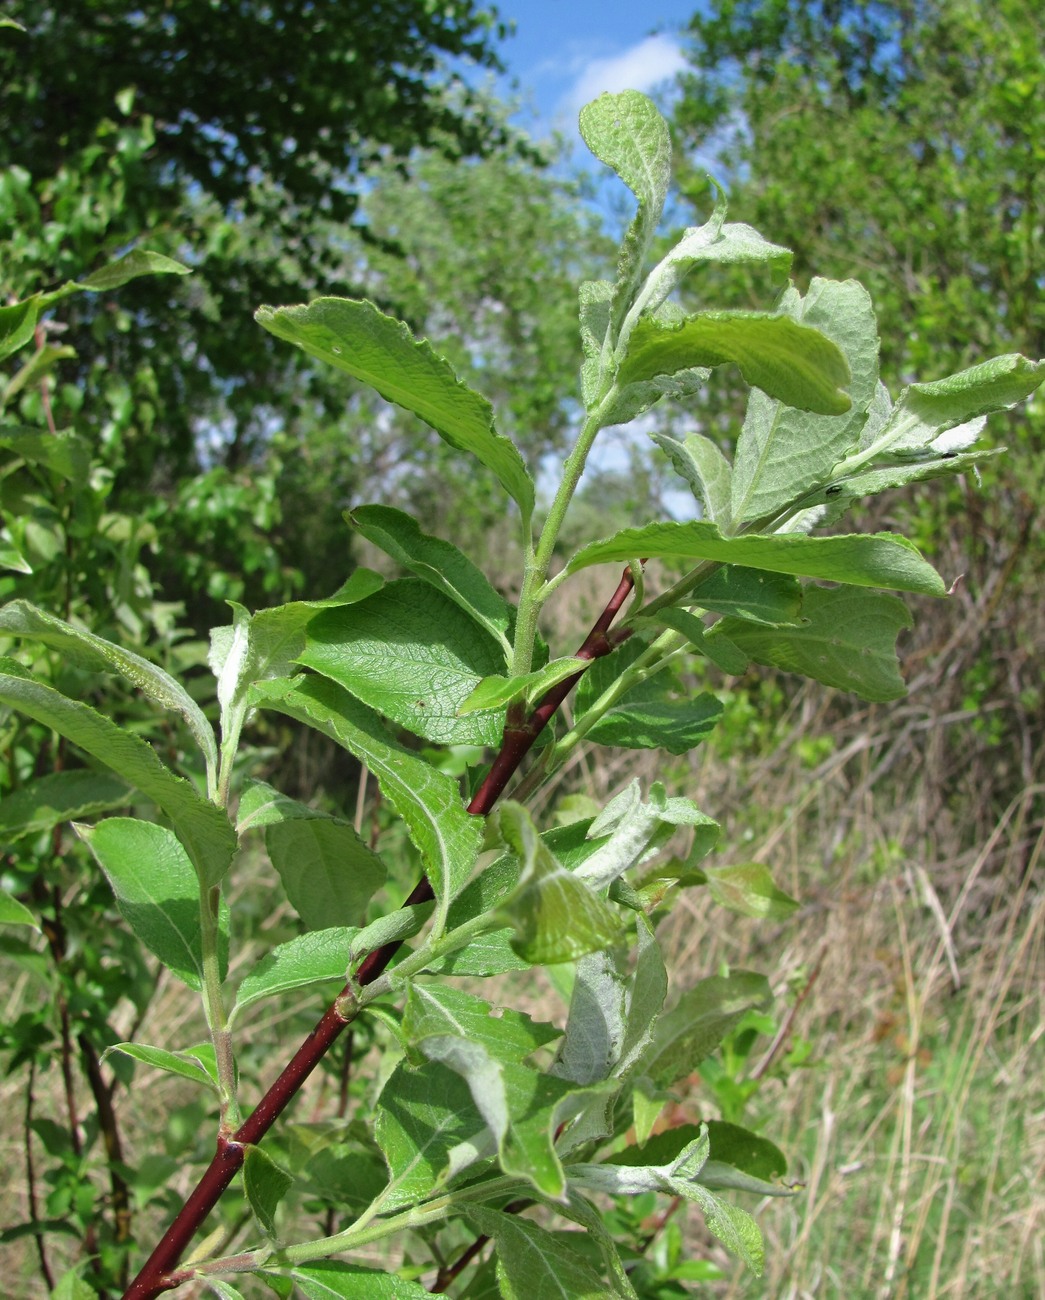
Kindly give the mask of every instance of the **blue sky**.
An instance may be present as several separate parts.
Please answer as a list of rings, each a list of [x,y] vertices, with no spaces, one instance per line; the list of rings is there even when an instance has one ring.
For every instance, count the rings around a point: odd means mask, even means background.
[[[499,50],[525,110],[518,121],[539,138],[557,128],[569,138],[576,137],[577,113],[582,105],[603,91],[618,91],[628,88],[652,92],[665,86],[684,65],[677,34],[699,6],[698,0],[647,0],[643,3],[608,0],[494,0],[503,20],[515,20],[515,35],[504,41]],[[501,82],[502,91],[508,92],[508,82]]]

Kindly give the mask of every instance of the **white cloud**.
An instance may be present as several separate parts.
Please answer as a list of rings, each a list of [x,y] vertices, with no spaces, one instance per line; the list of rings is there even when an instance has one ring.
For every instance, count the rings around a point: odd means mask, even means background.
[[[603,92],[618,93],[626,88],[647,92],[673,77],[688,65],[677,42],[667,35],[660,34],[648,37],[615,56],[594,59],[586,64],[561,102],[558,115],[569,115],[575,119],[580,108]]]

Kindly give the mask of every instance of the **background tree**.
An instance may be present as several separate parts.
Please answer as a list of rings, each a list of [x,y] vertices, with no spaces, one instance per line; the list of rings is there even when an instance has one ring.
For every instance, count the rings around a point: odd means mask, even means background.
[[[342,244],[333,236],[355,222],[362,178],[385,158],[405,160],[413,148],[430,145],[458,157],[502,145],[506,132],[479,96],[446,68],[452,57],[496,67],[490,44],[497,20],[469,0],[436,6],[399,0],[346,11],[333,3],[213,6],[201,0],[171,6],[153,2],[131,8],[98,0],[76,0],[60,6],[29,2],[15,7],[26,33],[6,32],[0,47],[0,163],[7,175],[0,225],[16,246],[5,250],[5,290],[17,296],[46,283],[76,277],[147,235],[149,247],[179,257],[195,270],[190,284],[139,283],[119,300],[86,300],[64,313],[65,340],[77,349],[79,369],[65,374],[85,395],[84,405],[98,419],[107,400],[109,458],[121,482],[163,489],[178,475],[196,468],[198,440],[210,435],[210,456],[242,463],[257,437],[265,397],[287,380],[287,359],[278,360],[251,319],[254,308],[306,283],[313,292],[345,287]],[[128,391],[107,378],[116,371],[127,378]],[[116,317],[116,333],[99,322]]]
[[[324,293],[365,292],[419,329],[462,340],[453,361],[466,372],[480,366],[506,432],[517,435],[536,459],[560,440],[569,414],[557,399],[572,350],[576,249],[594,247],[565,190],[541,177],[541,159],[506,127],[504,110],[445,70],[450,57],[496,66],[489,40],[499,29],[494,15],[464,2],[445,6],[384,2],[347,14],[333,6],[242,6],[216,14],[206,5],[124,7],[97,3],[22,7],[27,34],[6,33],[2,51],[0,220],[10,294],[78,275],[139,238],[191,265],[192,277],[126,285],[119,296],[62,304],[61,339],[78,353],[50,394],[53,419],[88,433],[115,475],[113,503],[144,513],[159,531],[166,566],[156,575],[167,598],[182,601],[199,630],[222,618],[219,602],[231,597],[257,604],[291,595],[348,548],[341,511],[380,478],[422,508],[418,494],[442,453],[341,377],[323,375],[300,353],[277,350],[252,319],[257,305]],[[445,485],[430,498],[433,525],[454,494]],[[23,416],[41,419],[40,396],[26,395]]]
[[[1041,60],[1045,23],[1037,7],[1015,0],[988,5],[955,0],[717,0],[692,18],[688,30],[690,63],[673,120],[687,160],[677,176],[682,194],[706,208],[706,170],[729,190],[731,216],[749,222],[795,252],[794,273],[799,284],[816,275],[858,278],[869,288],[880,320],[882,377],[895,390],[915,376],[937,379],[998,352],[1045,353],[1045,308],[1040,287],[1045,261],[1041,193],[1045,162],[1045,77]],[[990,492],[954,490],[933,498],[914,488],[888,505],[906,519],[918,515],[917,539],[946,560],[951,575],[965,574],[966,642],[959,656],[930,658],[923,682],[950,685],[935,704],[939,711],[995,708],[993,725],[977,724],[995,799],[976,791],[979,807],[998,807],[1031,780],[1041,741],[1040,684],[1025,647],[1041,640],[1037,598],[1045,552],[1033,524],[1045,493],[1045,411],[1040,398],[1018,413],[991,417],[994,442],[1014,452],[984,469]],[[702,418],[724,438],[736,434],[737,406],[717,399]],[[953,750],[950,781],[966,807],[967,737]],[[940,656],[950,636],[926,620],[926,643],[913,653]],[[726,273],[736,296],[751,295],[750,282]]]

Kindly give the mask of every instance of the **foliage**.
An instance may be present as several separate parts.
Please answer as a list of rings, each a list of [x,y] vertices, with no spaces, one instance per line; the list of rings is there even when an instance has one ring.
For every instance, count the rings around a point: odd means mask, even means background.
[[[897,592],[944,596],[940,575],[903,536],[829,532],[860,498],[974,465],[990,453],[971,449],[985,415],[1023,402],[1045,379],[1045,365],[1009,355],[890,396],[878,379],[878,337],[866,294],[853,284],[814,279],[805,295],[787,286],[772,310],[683,309],[674,295],[682,278],[723,262],[786,270],[788,253],[727,216],[724,202],[649,267],[672,166],[667,124],[642,94],[599,98],[581,113],[582,135],[638,201],[612,277],[580,286],[582,419],[539,529],[534,478],[518,445],[497,429],[493,407],[429,344],[371,302],[322,296],[303,306],[260,307],[256,318],[270,334],[362,382],[431,426],[444,443],[495,481],[524,559],[517,604],[510,604],[465,552],[388,505],[355,509],[350,523],[410,575],[389,582],[359,569],[331,596],[251,612],[239,603],[209,640],[210,694],[112,640],[19,598],[0,609],[0,631],[26,651],[0,662],[0,702],[69,742],[54,772],[14,764],[3,835],[53,834],[69,819],[109,883],[126,927],[162,967],[200,993],[208,1043],[111,1045],[124,1079],[144,1064],[196,1085],[218,1112],[217,1154],[127,1294],[143,1298],[195,1279],[234,1300],[236,1274],[259,1274],[281,1295],[427,1295],[417,1278],[436,1269],[435,1291],[665,1296],[709,1271],[634,1236],[634,1207],[657,1195],[696,1206],[713,1236],[757,1274],[764,1260],[757,1222],[723,1191],[785,1196],[784,1159],[772,1142],[724,1120],[652,1131],[673,1090],[725,1042],[724,1069],[739,1073],[772,997],[765,977],[746,970],[721,970],[672,997],[655,926],[685,888],[706,888],[708,901],[746,915],[785,917],[795,904],[758,865],[706,863],[720,828],[689,799],[631,781],[605,807],[542,832],[527,801],[582,743],[685,753],[710,733],[722,709],[710,692],[693,697],[678,669],[697,656],[729,676],[766,663],[884,702],[903,693],[894,641],[910,618]],[[694,522],[650,521],[584,540],[554,574],[556,549],[595,438],[666,399],[685,401],[732,365],[754,386],[732,464],[701,435],[661,443],[702,512]],[[372,774],[400,833],[369,844],[346,818],[297,802],[257,779],[243,733],[261,713],[287,716],[337,742]],[[250,1009],[330,986],[341,990],[257,1107],[243,1118],[240,1068],[272,1053],[239,1028]],[[260,829],[293,930],[227,988],[244,848]],[[342,1085],[362,1105],[327,1124],[301,1123],[258,1144],[349,1025],[353,1057],[373,1068]],[[548,648],[539,629],[544,606],[583,569],[625,563],[624,577],[575,655]],[[163,753],[70,687],[62,665],[120,675],[165,719]],[[557,969],[570,994],[563,1024],[495,1004],[537,964]],[[180,1264],[194,1233],[242,1168],[242,1212]],[[402,1242],[402,1265],[389,1273],[354,1261],[364,1248]],[[9,1034],[14,1063],[36,1059],[40,1020]],[[33,888],[16,880],[6,914],[16,925],[33,919]],[[400,907],[403,840],[425,873]],[[720,1109],[739,1119],[746,1096],[719,1076]],[[19,322],[36,307],[14,304],[9,352],[32,337]],[[498,978],[486,998],[446,977]],[[460,787],[453,765],[461,752],[480,759]],[[45,1225],[33,1208],[28,1224],[46,1264]],[[494,1250],[469,1281],[459,1275],[488,1241]],[[607,1197],[616,1209],[620,1249],[599,1211]],[[120,1266],[103,1256],[94,1271],[102,1289]],[[130,1208],[124,1183],[118,1243],[128,1242]],[[574,685],[577,705],[568,724],[554,719]],[[126,1179],[122,1158],[109,1153],[112,1176]],[[526,775],[501,798],[532,750]]]
[[[257,345],[238,325],[259,298],[303,281],[317,287],[341,272],[335,243],[305,238],[306,228],[325,218],[344,225],[357,210],[360,177],[388,154],[404,159],[417,145],[440,147],[454,156],[474,154],[503,137],[503,130],[480,100],[441,60],[466,57],[493,66],[488,40],[497,29],[493,16],[465,0],[448,4],[392,3],[372,6],[364,21],[351,22],[339,7],[324,0],[304,13],[295,4],[240,5],[217,12],[204,0],[177,8],[151,2],[134,8],[80,0],[60,7],[25,2],[18,15],[26,30],[0,43],[0,83],[4,88],[3,163],[23,179],[22,204],[41,221],[36,247],[26,247],[21,261],[36,283],[77,269],[145,234],[199,269],[194,302],[144,289],[144,297],[124,299],[125,311],[148,314],[144,336],[165,349],[167,364],[152,368],[162,393],[172,395],[175,374],[188,389],[164,404],[166,419],[199,417],[202,394],[230,382],[242,391],[227,404],[232,412],[249,412],[245,383],[261,367]],[[51,248],[74,203],[93,203],[96,191],[81,184],[92,166],[111,171],[113,202],[97,209],[90,229]],[[191,338],[199,376],[194,382],[188,367],[170,364]],[[167,433],[185,455],[191,430],[171,423]],[[122,341],[133,371],[144,353],[135,347],[136,332]],[[123,156],[127,136],[141,140],[130,161]],[[69,325],[88,331],[94,312]],[[294,42],[293,76],[286,58],[286,42]]]
[[[4,236],[5,291],[17,297],[106,263],[128,246],[148,247],[192,266],[190,283],[140,281],[121,293],[69,302],[48,328],[77,354],[50,399],[55,420],[91,439],[112,475],[115,508],[144,515],[157,530],[163,556],[154,573],[167,599],[184,603],[192,625],[204,634],[225,595],[284,600],[320,577],[310,555],[338,539],[340,509],[372,479],[388,477],[403,431],[386,430],[382,413],[331,372],[323,373],[252,326],[253,307],[302,293],[366,291],[424,330],[429,306],[407,292],[402,261],[434,282],[455,316],[432,324],[465,336],[470,323],[483,319],[482,362],[536,371],[521,355],[532,344],[540,362],[552,361],[543,396],[514,400],[518,426],[533,431],[534,451],[561,436],[562,421],[549,394],[560,392],[570,297],[561,268],[541,269],[533,237],[556,229],[549,188],[537,179],[535,153],[508,133],[501,110],[453,70],[470,61],[494,67],[490,41],[501,29],[493,15],[465,0],[451,4],[389,3],[355,17],[332,5],[241,5],[217,16],[210,4],[126,6],[84,3],[19,6],[24,31],[5,31],[0,46],[0,228]],[[530,260],[531,281],[507,274],[468,288],[455,271],[475,229],[500,228]],[[472,203],[444,161],[496,152],[500,161],[472,171]],[[545,244],[550,262],[578,242],[561,217],[559,234]],[[213,550],[199,547],[199,498],[209,501]],[[322,524],[325,535],[303,540],[303,518]],[[346,422],[353,425],[354,455],[345,455]],[[277,476],[286,481],[279,501],[272,501]],[[398,211],[381,211],[385,189]],[[509,299],[511,315],[494,316]]]
[[[883,3],[864,0],[811,0],[789,5],[772,0],[721,0],[689,23],[691,72],[673,122],[684,146],[696,146],[731,190],[732,205],[793,248],[800,283],[813,274],[858,274],[870,293],[882,328],[882,367],[890,377],[971,364],[1001,347],[1036,355],[1043,350],[1045,323],[1038,282],[1042,260],[1042,228],[1033,197],[1041,176],[1044,121],[1040,92],[1041,15],[1018,0],[988,7],[947,0]],[[683,184],[695,198],[704,186],[694,160],[682,168]]]
[[[689,21],[689,71],[673,114],[681,190],[702,209],[706,202],[706,168],[728,187],[732,212],[795,250],[795,282],[804,288],[814,276],[857,277],[869,291],[879,322],[882,378],[892,389],[920,375],[941,375],[984,361],[999,352],[1045,354],[1045,316],[1041,288],[1045,249],[1039,196],[1045,168],[1041,51],[1045,35],[1040,7],[1013,0],[987,5],[954,0],[716,0]],[[994,781],[974,797],[998,815],[1033,776],[1030,755],[1042,737],[1039,723],[1023,726],[1021,698],[1037,690],[1038,669],[1023,649],[1040,639],[1034,622],[1045,559],[1037,520],[1045,497],[1045,408],[1039,395],[1020,408],[989,415],[984,435],[988,445],[1007,445],[1013,454],[986,461],[942,492],[915,482],[883,505],[860,507],[863,520],[899,519],[904,530],[951,575],[963,574],[964,638],[926,684],[939,716],[955,713],[971,700],[997,706],[971,724],[990,731]],[[700,395],[697,422],[709,435],[728,441],[740,427],[745,394],[722,387]],[[722,293],[746,301],[759,286],[742,268],[725,268]],[[916,658],[948,640],[950,632],[928,620],[922,623],[911,648]],[[967,736],[957,727],[941,731],[956,773],[967,771]],[[966,794],[959,780],[942,803],[954,807]]]

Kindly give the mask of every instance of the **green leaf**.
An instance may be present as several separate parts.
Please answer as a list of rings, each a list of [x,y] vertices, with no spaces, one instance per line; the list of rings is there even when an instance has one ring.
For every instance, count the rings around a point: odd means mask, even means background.
[[[688,317],[678,324],[663,324],[645,317],[633,328],[616,380],[620,387],[689,369],[736,364],[748,384],[794,407],[835,416],[850,410],[851,400],[840,390],[850,382],[849,367],[842,352],[819,331],[799,325],[788,316],[753,312],[706,312]],[[740,518],[736,512],[736,486],[734,482],[734,519]]]
[[[699,616],[679,608],[668,608],[655,612],[650,621],[660,626],[668,627],[686,636],[694,650],[704,655],[728,674],[739,675],[746,671],[749,664],[749,658],[724,636],[711,636]]]
[[[54,371],[59,361],[74,358],[77,354],[72,347],[46,344],[32,352],[27,360],[7,383],[0,394],[0,406],[6,406],[21,392],[31,386],[37,385]]]
[[[386,872],[380,859],[362,840],[349,823],[332,818],[312,818],[284,821],[266,830],[266,845],[292,905],[308,929],[323,929],[350,924],[364,916],[367,903],[385,882]]]
[[[221,1300],[244,1300],[242,1292],[220,1277],[211,1276],[206,1279],[206,1286]]]
[[[530,963],[517,954],[511,944],[515,932],[511,926],[471,936],[467,944],[432,963],[429,971],[461,975],[491,975],[530,968]],[[449,912],[447,927],[450,932],[480,916],[497,913],[498,908],[518,886],[521,866],[514,854],[506,853],[477,874],[456,898]],[[579,819],[567,826],[544,833],[543,840],[564,866],[574,871],[599,847],[597,842],[586,838],[589,822]]]
[[[110,768],[153,801],[168,815],[203,887],[217,884],[227,870],[237,846],[235,834],[224,812],[196,791],[191,783],[174,775],[161,763],[149,745],[85,705],[70,700],[21,669],[14,671],[8,662],[0,673],[0,700],[51,727]]]
[[[86,481],[90,466],[90,448],[86,440],[74,433],[62,430],[52,434],[33,429],[9,426],[0,429],[0,445],[30,464],[39,465],[80,487]]]
[[[848,535],[816,537],[788,534],[724,538],[713,524],[700,521],[685,523],[662,522],[623,530],[609,538],[588,544],[569,561],[566,572],[573,573],[593,564],[631,560],[638,557],[679,557],[715,561],[857,585],[890,588],[930,595],[945,595],[944,582],[907,539],[889,534]]]
[[[729,975],[708,977],[685,993],[674,1008],[660,1018],[654,1036],[654,1042],[642,1064],[643,1073],[649,1076],[658,1087],[667,1087],[691,1073],[723,1040],[749,1010],[765,1010],[773,999],[765,976],[745,971],[733,971]]]
[[[357,569],[332,597],[314,601],[297,601],[251,614],[241,605],[230,600],[234,620],[232,625],[212,629],[208,661],[217,681],[217,695],[222,709],[222,736],[235,742],[251,708],[268,702],[275,681],[294,671],[298,655],[305,649],[307,624],[321,611],[350,604],[366,598],[383,585],[383,579],[366,569]]]
[[[692,801],[684,797],[667,797],[664,786],[656,781],[650,788],[648,803],[642,801],[638,779],[634,780],[610,801],[588,828],[587,837],[593,841],[609,835],[574,871],[575,876],[597,891],[605,888],[627,870],[655,856],[681,826],[697,828],[699,839],[709,847],[718,839],[719,825],[699,810]]]
[[[591,661],[571,657],[554,660],[543,667],[529,673],[508,678],[499,675],[483,678],[459,708],[457,713],[464,714],[494,708],[500,709],[515,700],[522,699],[531,704],[537,702],[547,691],[567,678],[587,669]]]
[[[126,805],[131,799],[130,786],[111,776],[85,769],[53,773],[37,779],[27,786],[6,794],[0,804],[0,839],[15,840],[24,836],[50,830],[58,824]]]
[[[203,1085],[215,1094],[219,1091],[213,1075],[192,1052],[172,1052],[165,1049],[137,1043],[116,1043],[105,1050],[102,1060],[112,1053],[118,1053],[139,1062]]]
[[[510,621],[509,606],[471,560],[449,542],[423,533],[411,516],[387,506],[373,505],[354,508],[345,517],[359,533],[421,579],[429,583],[465,611],[509,652],[511,648],[507,638]]]
[[[309,624],[307,645],[299,661],[338,683],[370,707],[434,743],[498,745],[503,729],[503,711],[490,710],[459,716],[458,710],[483,678],[497,673],[504,663],[500,646],[477,628],[453,601],[419,579],[404,579],[391,583],[355,607],[322,613]]]
[[[651,432],[650,437],[668,458],[674,470],[685,482],[702,508],[702,517],[716,525],[723,534],[731,533],[732,519],[731,494],[732,468],[724,455],[710,439],[699,434],[692,434],[679,441],[663,433]]]
[[[684,1185],[688,1190],[681,1193],[699,1205],[708,1228],[730,1253],[741,1260],[756,1277],[761,1276],[764,1265],[764,1245],[761,1233],[756,1221],[749,1213],[739,1207],[717,1197],[702,1184],[692,1182]]]
[[[683,405],[706,386],[712,372],[709,367],[690,367],[669,373],[657,374],[646,380],[631,382],[613,389],[599,408],[600,426],[605,426],[628,423],[648,410],[664,397]]]
[[[557,1151],[564,1158],[577,1147],[604,1141],[614,1133],[614,1109],[624,1085],[647,1049],[667,991],[667,977],[658,944],[644,915],[637,916],[638,951],[633,975],[629,976],[627,954],[623,948],[586,955],[577,963],[565,1039],[553,1069],[555,1074],[585,1085],[611,1079],[612,1086],[596,1094],[557,1142]]]
[[[762,864],[748,863],[715,868],[704,867],[712,897],[722,906],[736,913],[761,919],[784,920],[799,908],[798,902],[777,888],[767,867]]]
[[[72,1268],[64,1273],[50,1292],[51,1300],[97,1300],[97,1293],[94,1288],[80,1276],[76,1268]]]
[[[902,391],[884,426],[864,435],[852,460],[864,464],[887,455],[924,449],[943,433],[991,412],[1010,409],[1034,392],[1045,379],[1045,360],[1033,362],[1017,354],[1007,354],[937,381],[910,385]],[[839,477],[848,472],[846,461],[834,470]]]
[[[370,952],[389,943],[397,943],[419,932],[432,915],[435,904],[429,901],[404,907],[379,917],[374,921],[360,929],[350,944],[350,966],[354,967]],[[390,975],[395,983],[395,971]]]
[[[261,825],[265,828],[266,845],[290,901],[309,930],[349,925],[363,917],[368,902],[387,877],[381,858],[366,845],[348,822],[326,815],[284,796],[263,782],[252,782],[245,792],[239,808],[239,829]]]
[[[350,965],[350,945],[358,930],[346,926],[310,931],[272,949],[247,974],[240,985],[230,1021],[255,1002],[282,993],[332,981],[345,983]]]
[[[39,313],[47,306],[41,294],[35,294],[29,298],[11,305],[0,307],[0,362],[32,340]]]
[[[694,587],[690,599],[702,609],[774,626],[782,624],[797,624],[801,622],[803,587],[793,576],[734,565],[725,565],[716,569]]]
[[[706,1126],[701,1126],[698,1137],[685,1146],[667,1165],[613,1163],[570,1165],[567,1170],[571,1185],[584,1190],[616,1195],[636,1195],[651,1191],[682,1197],[699,1205],[709,1229],[733,1254],[742,1259],[756,1275],[760,1274],[764,1260],[763,1242],[757,1224],[746,1212],[717,1198],[697,1181],[709,1157],[710,1145]]]
[[[690,701],[673,700],[632,704],[624,702],[609,709],[586,733],[587,740],[603,745],[639,749],[664,749],[675,755],[687,754],[711,733],[723,711],[723,705],[713,694],[702,692]]]
[[[638,942],[629,995],[628,1014],[623,1043],[613,1073],[617,1079],[628,1078],[644,1058],[651,1043],[667,995],[668,979],[663,957],[652,926],[645,916],[639,915],[637,919]]]
[[[431,973],[461,976],[489,976],[530,969],[532,963],[519,955],[513,944],[515,932],[512,927],[505,926],[470,937],[468,944],[449,953],[432,962],[426,969]]]
[[[263,306],[254,314],[259,323],[270,332],[372,386],[382,397],[418,415],[453,447],[472,454],[495,475],[521,509],[525,526],[533,512],[534,485],[518,450],[511,441],[495,433],[493,410],[488,401],[460,382],[447,361],[437,355],[426,341],[416,341],[405,324],[381,313],[371,302],[321,297],[308,305],[277,308]]]
[[[733,465],[731,515],[734,527],[748,520],[771,516],[820,482],[827,481],[836,462],[855,446],[877,386],[879,343],[873,305],[865,289],[854,281],[837,282],[815,278],[803,299],[793,288],[784,297],[780,309],[799,326],[816,329],[836,347],[852,377],[849,388],[852,407],[809,406],[820,414],[800,413],[786,394],[765,389],[751,394]]]
[[[254,1216],[262,1230],[271,1238],[276,1238],[275,1213],[280,1202],[294,1183],[293,1177],[276,1163],[257,1145],[249,1145],[246,1151],[243,1166],[244,1191]]]
[[[449,903],[469,878],[479,849],[482,832],[481,821],[465,812],[456,782],[392,740],[376,715],[331,681],[312,677],[294,688],[270,706],[317,728],[364,761],[375,776],[385,798],[403,819],[412,841],[419,850],[439,904],[436,927],[441,933]]]
[[[620,1055],[627,1023],[628,981],[621,957],[621,950],[609,949],[586,954],[577,963],[565,1036],[553,1069],[558,1076],[580,1084],[590,1084],[608,1078]]]
[[[527,810],[518,804],[507,802],[502,804],[497,815],[501,833],[506,843],[521,860],[523,865],[516,888],[501,904],[498,916],[515,929],[513,948],[531,964],[551,964],[572,960],[613,943],[620,931],[620,922],[613,908],[561,864],[538,834]]]
[[[279,1275],[291,1278],[309,1300],[428,1300],[430,1294],[423,1286],[382,1271],[333,1260],[326,1260],[281,1271]]]
[[[570,1246],[568,1238],[572,1235],[580,1239],[582,1234],[552,1233],[527,1219],[483,1207],[468,1206],[465,1215],[478,1231],[494,1240],[498,1258],[498,1282],[505,1300],[587,1300],[604,1300],[621,1292],[609,1289],[605,1280],[596,1273],[581,1253]]]
[[[0,633],[29,637],[38,642],[51,646],[95,671],[116,671],[147,697],[164,708],[180,713],[201,750],[211,771],[217,768],[217,748],[213,730],[202,711],[183,686],[162,669],[141,657],[82,628],[77,627],[39,609],[25,601],[17,600],[0,607]]]
[[[788,1196],[795,1194],[796,1189],[780,1182],[787,1169],[787,1161],[782,1151],[771,1141],[739,1126],[722,1121],[707,1121],[711,1155],[701,1171],[700,1182],[711,1189],[735,1189],[759,1195]]]
[[[423,1200],[447,1182],[458,1171],[479,1158],[478,1143],[482,1141],[487,1125],[476,1111],[468,1085],[460,1075],[438,1062],[430,1061],[416,1070],[401,1062],[385,1084],[375,1116],[373,1131],[389,1167],[390,1181],[379,1202],[385,1213]]]
[[[176,836],[161,825],[130,818],[109,818],[93,827],[76,824],[76,832],[89,847],[110,882],[120,912],[140,941],[169,969],[192,988],[199,990],[202,985],[202,962],[199,882],[186,852]],[[223,899],[219,919],[219,961],[222,980],[227,970],[228,934],[228,909]]]
[[[582,282],[579,288],[579,322],[584,361],[581,368],[581,384],[582,396],[586,409],[591,409],[601,398],[605,386],[606,370],[611,364],[612,335],[611,331],[614,283],[606,280]]]
[[[580,133],[592,154],[613,169],[638,200],[638,210],[621,244],[613,308],[614,321],[619,324],[641,277],[643,265],[661,217],[671,177],[671,141],[667,124],[651,100],[640,92],[629,90],[618,94],[604,94],[582,108],[579,117]]]
[[[711,219],[702,226],[687,228],[678,242],[649,276],[643,296],[643,310],[651,314],[666,300],[690,270],[703,263],[736,264],[764,263],[769,267],[774,277],[786,277],[794,257],[789,249],[768,242],[754,228],[742,223],[725,223],[726,202],[720,197]],[[712,181],[715,191],[719,187]]]
[[[33,570],[32,566],[19,549],[0,533],[0,567],[9,571],[26,574],[31,574]]]
[[[1006,447],[978,450],[961,454],[949,452],[939,455],[926,454],[928,458],[897,465],[867,467],[810,495],[807,499],[807,510],[815,526],[822,526],[838,519],[856,502],[886,491],[925,481],[967,473],[971,469],[975,472],[980,464],[1005,453]]]
[[[882,702],[902,697],[907,692],[899,670],[895,644],[898,634],[912,625],[910,614],[901,600],[882,593],[845,588],[825,589],[807,586],[803,597],[803,624],[796,627],[769,628],[733,619],[723,619],[720,625],[724,634],[755,661],[804,675],[839,689],[852,691],[865,699]]]
[[[149,275],[168,274],[185,275],[190,274],[190,268],[164,255],[141,249],[134,249],[116,261],[99,269],[77,283],[79,289],[95,292],[106,292],[120,287],[133,279]]]
[[[527,1179],[539,1193],[558,1200],[565,1192],[565,1178],[555,1145],[556,1134],[586,1103],[591,1091],[518,1063],[495,1058],[483,1044],[453,1035],[427,1036],[420,1045],[425,1055],[455,1071],[467,1082],[475,1107],[497,1143],[498,1159],[504,1174]]]
[[[408,1041],[418,1043],[427,1037],[455,1035],[481,1045],[496,1061],[521,1062],[539,1047],[561,1035],[562,1031],[554,1025],[536,1021],[522,1013],[504,1007],[495,1017],[489,1003],[462,990],[442,984],[412,982],[410,986],[402,1020],[402,1031]]]
[[[0,925],[26,925],[38,931],[41,928],[35,915],[19,901],[7,889],[0,889]]]
[[[677,699],[670,694],[671,682],[665,676],[655,675],[635,681],[608,709],[599,701],[603,693],[628,671],[646,648],[637,635],[594,663],[581,680],[576,697],[576,715],[587,739],[603,744],[634,748],[667,748],[674,753],[685,753],[709,734],[722,710],[721,704],[711,694],[703,693],[692,699]]]

